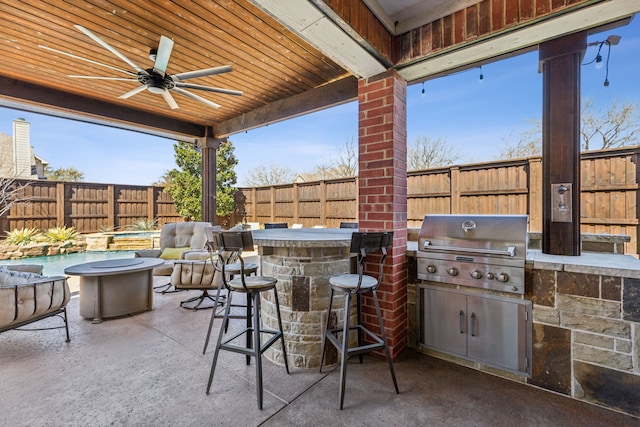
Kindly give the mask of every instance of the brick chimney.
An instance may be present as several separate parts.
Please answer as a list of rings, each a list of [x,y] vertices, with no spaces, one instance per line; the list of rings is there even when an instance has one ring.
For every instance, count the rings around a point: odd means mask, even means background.
[[[30,144],[30,123],[21,117],[13,121],[13,169],[16,178],[38,178],[38,174],[36,168],[31,166],[35,164],[33,157],[32,148]]]

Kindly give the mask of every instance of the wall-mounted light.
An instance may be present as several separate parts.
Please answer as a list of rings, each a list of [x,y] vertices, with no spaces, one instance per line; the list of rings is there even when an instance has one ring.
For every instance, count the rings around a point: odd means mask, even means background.
[[[602,41],[598,41],[590,43],[586,46],[598,46],[598,50],[594,59],[582,65],[587,65],[595,63],[595,69],[601,69],[605,66],[605,75],[604,86],[608,88],[610,81],[609,83],[608,76],[609,62],[611,51],[611,45],[615,46],[620,42],[621,36],[614,35],[610,35],[606,40]],[[602,47],[606,45],[607,47],[606,59],[604,62],[601,53]]]

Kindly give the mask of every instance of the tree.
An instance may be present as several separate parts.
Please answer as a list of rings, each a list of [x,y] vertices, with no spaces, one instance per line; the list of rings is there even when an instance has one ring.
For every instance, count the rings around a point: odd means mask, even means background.
[[[601,110],[596,111],[592,101],[588,99],[583,104],[581,115],[581,122],[582,150],[608,149],[636,144],[640,135],[640,117],[638,117],[637,110],[638,105],[626,102],[621,103],[615,99],[604,114]]]
[[[536,119],[530,119],[531,127],[520,134],[520,137],[515,144],[510,142],[510,138],[503,138],[503,145],[500,149],[500,154],[496,157],[499,159],[507,159],[522,158],[541,155],[542,151],[541,140],[541,121]]]
[[[73,182],[80,182],[84,181],[84,173],[73,167],[61,168],[54,169],[49,166],[48,165],[45,169],[44,173],[47,178],[51,180]]]
[[[584,151],[601,149],[602,150],[637,144],[640,138],[640,118],[637,113],[638,105],[633,103],[614,101],[607,107],[606,113],[596,109],[591,100],[586,99],[583,104],[581,112],[581,150]],[[542,139],[541,132],[542,126],[540,120],[531,119],[532,127],[521,134],[519,140],[513,143],[505,139],[498,158],[503,159],[517,158],[540,155],[542,151],[541,146]]]
[[[417,170],[450,165],[462,158],[462,154],[451,144],[447,143],[443,138],[417,137],[412,146],[408,148],[407,155],[407,170]]]
[[[273,163],[268,167],[261,165],[256,167],[249,171],[248,175],[245,181],[248,186],[269,186],[290,183],[294,181],[296,174],[291,168]]]
[[[220,145],[216,157],[216,214],[220,216],[227,216],[234,212],[236,207],[235,200],[237,177],[234,167],[239,163],[234,154],[234,148],[231,140]]]
[[[172,196],[178,213],[188,221],[202,220],[202,153],[191,144],[184,142],[179,142],[174,145],[175,156],[177,168],[167,171],[161,179],[165,186],[164,190]],[[233,155],[234,147],[230,140],[219,147],[216,157],[216,215],[225,216],[230,214],[235,210],[236,174],[233,168],[237,165],[237,158]]]
[[[333,155],[330,158],[329,163],[322,165],[316,166],[313,173],[309,174],[316,180],[343,178],[356,176],[358,172],[358,154],[354,144],[353,137],[345,142],[345,145]]]
[[[26,189],[30,184],[29,182],[21,183],[14,178],[10,177],[0,177],[0,217],[4,215],[11,210],[12,206],[17,203],[29,203],[30,197],[26,195]]]
[[[168,183],[164,190],[172,196],[178,214],[188,221],[200,221],[202,218],[202,186],[201,153],[191,144],[179,141],[174,146],[174,155],[176,163],[178,167],[170,170],[165,174]]]

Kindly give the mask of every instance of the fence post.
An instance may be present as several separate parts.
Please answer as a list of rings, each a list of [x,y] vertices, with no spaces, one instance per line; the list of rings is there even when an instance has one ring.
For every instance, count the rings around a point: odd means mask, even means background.
[[[528,188],[528,203],[529,225],[530,231],[542,232],[542,158],[528,158],[528,180],[527,184]]]
[[[298,189],[299,185],[298,183],[293,183],[293,189],[292,187],[293,197],[293,201],[292,199],[294,209],[293,210],[293,223],[299,223],[299,193]]]
[[[155,187],[151,186],[147,188],[147,219],[149,222],[153,222],[155,218],[156,208],[155,199],[154,194],[155,196]]]
[[[66,186],[65,182],[57,182],[55,191],[56,197],[56,205],[55,209],[56,219],[56,226],[72,226],[72,224],[67,224],[65,216],[66,206],[65,207],[66,199],[65,201]]]
[[[320,217],[321,215],[320,222],[321,224],[326,226],[326,220],[327,212],[326,214],[327,204],[327,198],[326,181],[323,179],[320,183],[320,204],[321,208]]]
[[[459,213],[460,205],[460,184],[459,180],[460,172],[460,168],[456,166],[450,167],[450,213],[455,214]]]
[[[107,227],[116,230],[115,215],[115,207],[116,203],[115,198],[115,190],[113,184],[109,184],[107,187]]]

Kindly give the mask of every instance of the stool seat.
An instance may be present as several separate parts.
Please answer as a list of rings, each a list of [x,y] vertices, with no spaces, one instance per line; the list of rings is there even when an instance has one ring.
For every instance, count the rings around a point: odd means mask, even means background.
[[[231,290],[237,292],[265,291],[269,290],[275,287],[277,282],[276,278],[265,276],[248,276],[243,279],[239,278],[233,279],[228,281],[228,285]]]
[[[376,278],[366,275],[360,276],[357,274],[344,274],[340,275],[331,277],[329,281],[332,286],[340,289],[346,291],[354,291],[358,288],[358,284],[361,278],[360,291],[364,291],[369,290],[377,286],[378,282]]]

